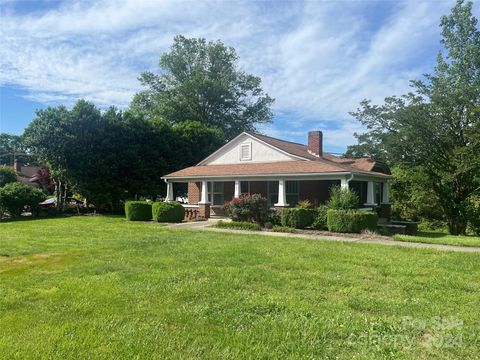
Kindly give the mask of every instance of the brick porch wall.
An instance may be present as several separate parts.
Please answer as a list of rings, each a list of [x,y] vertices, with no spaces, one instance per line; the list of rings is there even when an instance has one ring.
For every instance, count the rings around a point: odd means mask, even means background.
[[[193,205],[198,204],[201,198],[201,184],[198,182],[189,182],[188,185],[188,201],[190,205]]]

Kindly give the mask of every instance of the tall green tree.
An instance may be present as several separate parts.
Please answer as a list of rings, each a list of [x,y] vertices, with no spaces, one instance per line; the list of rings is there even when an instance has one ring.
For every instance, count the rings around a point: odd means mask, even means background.
[[[38,111],[36,117],[25,131],[24,138],[30,148],[50,168],[56,187],[57,203],[61,211],[68,193],[78,192],[99,209],[116,209],[121,200],[142,196],[154,198],[165,192],[165,183],[161,180],[161,176],[185,166],[193,165],[222,143],[223,139],[220,131],[208,128],[200,122],[186,122],[173,126],[161,120],[150,121],[132,111],[122,112],[112,107],[103,113],[92,103],[81,100],[70,110],[62,106]]]
[[[151,119],[158,117],[170,123],[176,124],[189,120],[200,121],[208,127],[220,129],[224,132],[226,139],[230,139],[244,131],[254,131],[256,124],[271,122],[272,114],[270,107],[274,100],[262,90],[260,78],[244,72],[238,65],[238,56],[234,48],[227,47],[220,41],[208,42],[204,39],[191,39],[180,36],[176,36],[170,52],[163,54],[159,60],[160,73],[144,72],[140,77],[140,81],[146,89],[136,94],[132,102],[131,107],[133,111],[143,114]]]
[[[368,101],[362,102],[360,107],[353,115],[370,130],[366,133],[358,136],[360,144],[349,149],[350,154],[369,153],[393,163],[411,166],[421,166],[425,172],[428,183],[437,196],[447,220],[449,231],[453,234],[465,234],[467,223],[466,207],[470,197],[480,191],[480,32],[477,26],[477,20],[472,13],[472,3],[458,0],[449,15],[441,18],[443,52],[438,53],[437,64],[432,74],[425,75],[425,80],[412,81],[413,92],[401,97],[391,97],[386,99],[384,105],[373,105]]]

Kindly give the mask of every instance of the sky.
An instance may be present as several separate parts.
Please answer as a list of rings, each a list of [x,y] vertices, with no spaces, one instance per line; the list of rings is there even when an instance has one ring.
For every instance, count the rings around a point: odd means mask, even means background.
[[[244,71],[261,77],[264,90],[275,99],[273,123],[258,127],[264,134],[305,144],[307,131],[323,130],[325,150],[333,152],[343,152],[347,145],[356,143],[353,134],[365,130],[348,112],[356,110],[360,101],[367,98],[378,104],[387,96],[409,92],[409,80],[418,79],[433,69],[440,46],[439,18],[448,13],[455,2],[449,0],[441,1],[228,1],[106,0],[86,1],[0,0],[0,132],[20,134],[34,117],[36,109],[63,104],[70,106],[79,99],[88,99],[103,108],[113,105],[123,108],[128,106],[134,93],[142,89],[137,78],[142,71],[158,71],[159,56],[168,50],[175,35],[220,40],[236,49],[240,58],[239,65]],[[476,2],[473,13],[479,18],[480,6]]]

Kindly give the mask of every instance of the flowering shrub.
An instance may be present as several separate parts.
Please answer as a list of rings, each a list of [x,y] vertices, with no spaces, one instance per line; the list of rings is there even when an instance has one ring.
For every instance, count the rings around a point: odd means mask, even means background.
[[[268,221],[269,213],[268,200],[259,194],[245,194],[247,195],[242,195],[238,198],[235,198],[225,204],[224,207],[225,213],[234,221],[243,221],[254,222],[262,225]]]

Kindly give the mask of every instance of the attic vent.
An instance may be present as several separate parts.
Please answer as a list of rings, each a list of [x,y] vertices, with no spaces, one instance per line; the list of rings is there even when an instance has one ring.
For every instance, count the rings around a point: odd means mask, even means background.
[[[252,157],[251,152],[251,144],[250,142],[248,143],[244,143],[240,145],[240,160],[242,161],[246,161],[251,160]]]

